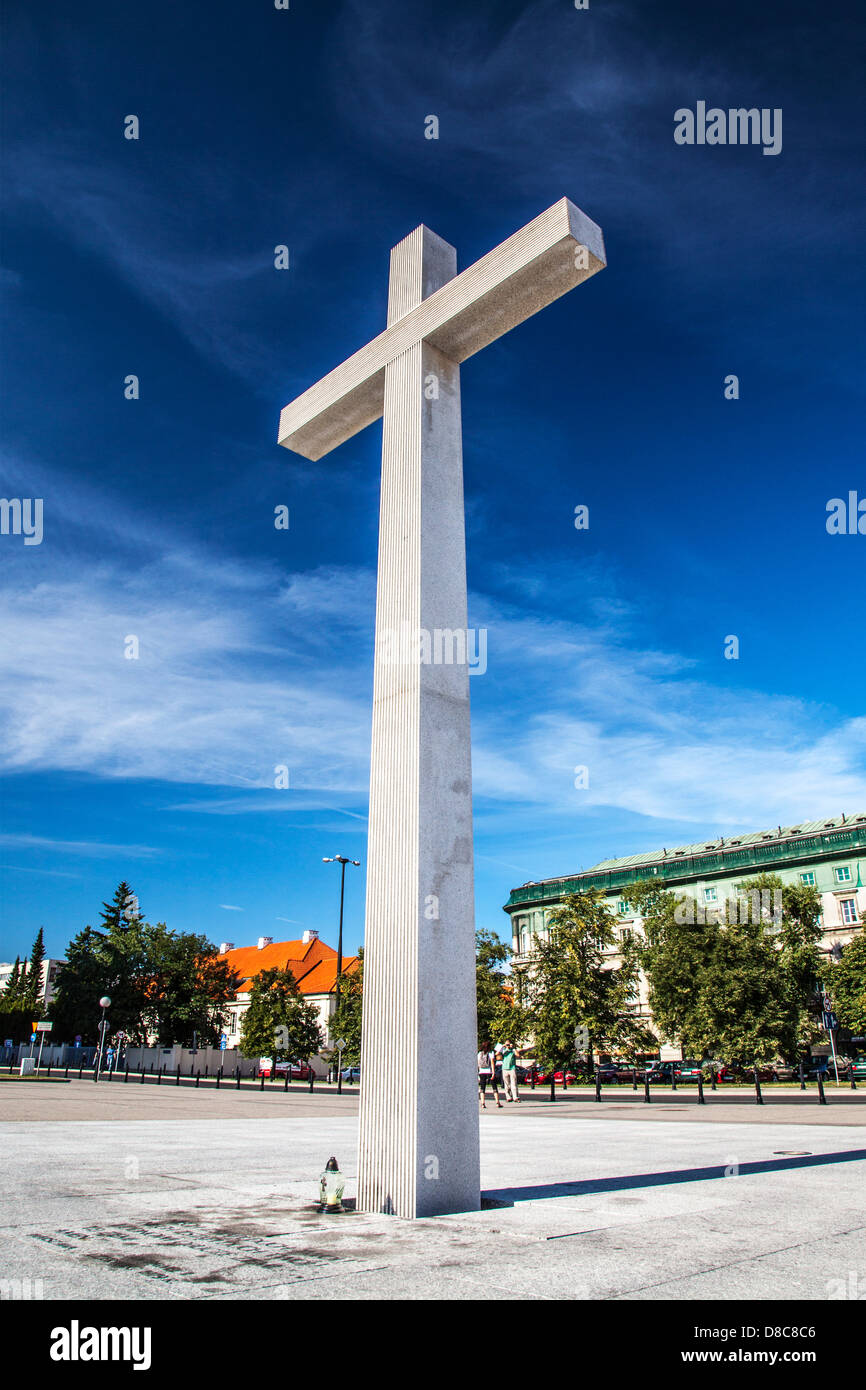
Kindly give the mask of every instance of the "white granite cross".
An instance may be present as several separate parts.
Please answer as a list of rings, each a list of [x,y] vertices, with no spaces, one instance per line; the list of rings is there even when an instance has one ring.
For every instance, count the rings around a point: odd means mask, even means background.
[[[467,615],[459,364],[606,265],[601,229],[564,198],[458,275],[455,249],[421,225],[391,251],[387,328],[281,411],[279,443],[315,461],[379,417],[384,416],[380,517],[366,912],[358,1209],[414,1217],[477,1209],[480,1205],[470,738],[468,663],[453,634],[466,633]],[[408,633],[420,656],[407,661],[394,658],[395,637]]]

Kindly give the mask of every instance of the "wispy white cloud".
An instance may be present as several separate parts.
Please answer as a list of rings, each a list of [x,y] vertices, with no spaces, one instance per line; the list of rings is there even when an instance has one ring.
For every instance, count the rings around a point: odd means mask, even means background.
[[[333,567],[286,577],[257,562],[241,569],[172,540],[166,549],[154,542],[147,566],[129,570],[118,557],[83,571],[64,553],[42,555],[41,582],[31,581],[29,556],[12,563],[0,605],[8,656],[0,681],[5,770],[74,770],[108,778],[145,778],[202,787],[202,795],[172,808],[222,814],[277,810],[305,822],[325,814],[331,827],[364,826],[369,753],[374,581],[371,572]],[[537,591],[521,604],[517,582],[511,604],[479,594],[471,599],[472,624],[488,628],[488,674],[472,680],[474,777],[481,825],[489,815],[553,814],[568,820],[590,807],[612,807],[656,819],[745,824],[823,813],[825,807],[866,806],[866,719],[840,720],[832,710],[762,691],[734,691],[696,677],[692,664],[676,652],[641,647],[628,610],[602,604],[589,623],[538,616]],[[62,843],[68,852],[148,855],[148,847]],[[6,843],[35,848],[60,845],[19,835]],[[139,659],[125,659],[125,640],[132,633],[139,638]],[[289,766],[289,789],[274,786],[276,765]],[[589,786],[574,788],[574,769],[589,768]],[[610,592],[604,576],[589,576],[589,585]],[[231,788],[216,798],[207,788]]]
[[[224,910],[235,912],[243,912],[244,910],[242,907],[234,905],[224,904],[220,904],[219,907]]]
[[[125,856],[130,857],[145,858],[162,852],[155,847],[133,844],[112,844],[101,842],[84,841],[80,842],[40,837],[24,833],[2,833],[0,837],[0,845],[31,850],[43,850],[72,855],[107,857]]]

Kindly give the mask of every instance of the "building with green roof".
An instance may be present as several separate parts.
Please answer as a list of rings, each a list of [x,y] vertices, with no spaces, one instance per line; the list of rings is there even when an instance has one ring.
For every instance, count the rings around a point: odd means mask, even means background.
[[[603,861],[579,873],[526,883],[512,890],[504,909],[511,921],[515,969],[528,965],[534,937],[545,930],[550,916],[569,894],[600,888],[620,925],[620,932],[641,928],[641,920],[623,897],[623,889],[635,882],[653,880],[678,894],[688,895],[709,913],[722,910],[727,899],[736,896],[737,884],[760,873],[776,873],[783,883],[802,883],[816,887],[822,899],[823,952],[828,953],[836,942],[844,945],[862,926],[866,912],[864,872],[866,865],[866,814],[845,815],[746,834],[735,834]],[[649,1016],[645,988],[642,984],[639,1013]]]

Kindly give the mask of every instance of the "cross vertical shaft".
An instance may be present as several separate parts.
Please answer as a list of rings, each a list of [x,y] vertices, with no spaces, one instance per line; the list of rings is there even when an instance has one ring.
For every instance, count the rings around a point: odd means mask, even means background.
[[[423,339],[410,345],[385,366],[383,435],[363,1002],[363,1051],[359,1149],[359,1209],[412,1217],[479,1208],[480,1190],[475,1056],[476,1022],[468,651],[456,662],[438,661],[456,631],[466,639],[467,615],[459,365]],[[389,328],[456,275],[456,252],[422,225],[391,251],[388,321]]]

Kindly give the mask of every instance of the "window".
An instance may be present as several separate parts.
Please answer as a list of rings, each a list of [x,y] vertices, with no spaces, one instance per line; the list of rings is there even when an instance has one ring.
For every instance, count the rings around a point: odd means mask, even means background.
[[[835,877],[837,882],[850,882],[851,878],[851,871],[849,866],[842,866],[835,869]]]
[[[703,894],[705,902],[715,902],[717,899],[717,889],[714,887],[710,887],[703,890]]]
[[[808,886],[815,886],[815,875],[814,871],[808,871],[800,874],[799,876],[802,884]]]
[[[840,899],[840,905],[843,923],[847,925],[858,922],[856,900],[852,898]]]
[[[617,902],[617,911],[620,915],[624,915],[628,910],[628,903],[622,899]]]

